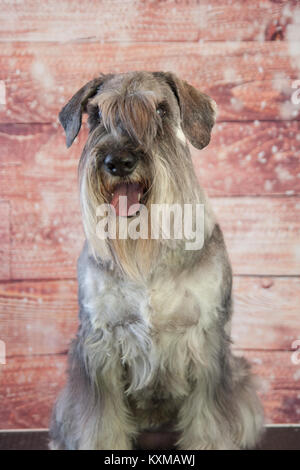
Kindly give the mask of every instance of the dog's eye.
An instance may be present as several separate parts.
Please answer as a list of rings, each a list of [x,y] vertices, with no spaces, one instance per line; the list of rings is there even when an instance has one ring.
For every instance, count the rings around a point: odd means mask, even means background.
[[[156,110],[157,114],[162,118],[165,117],[166,113],[166,110],[164,106],[158,106]]]
[[[98,111],[98,115],[100,122],[102,119],[102,113],[100,109]]]

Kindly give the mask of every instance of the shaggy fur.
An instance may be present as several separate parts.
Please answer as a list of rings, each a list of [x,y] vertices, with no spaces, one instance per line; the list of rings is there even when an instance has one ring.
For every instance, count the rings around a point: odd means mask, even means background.
[[[188,139],[197,149],[209,144],[211,130],[215,120],[215,102],[171,73],[134,72],[116,75],[103,75],[90,82],[77,92],[60,113],[60,120],[66,132],[68,147],[72,144],[80,129],[82,112],[87,112],[90,132],[79,163],[80,197],[86,241],[78,263],[79,303],[80,327],[69,353],[69,368],[68,381],[54,408],[51,427],[51,447],[55,449],[132,449],[141,430],[156,429],[167,424],[180,434],[177,445],[181,449],[238,449],[255,446],[263,428],[263,416],[248,363],[244,358],[232,356],[230,336],[232,274],[221,231],[204,193],[195,176],[187,143]],[[115,186],[122,180],[131,183],[141,183],[145,189],[143,201],[151,214],[151,205],[159,203],[203,203],[205,207],[205,228],[203,249],[196,251],[184,250],[184,240],[151,239],[101,240],[96,235],[97,205],[110,202]],[[107,154],[113,152],[123,155],[134,152],[139,162],[131,175],[124,177],[112,176],[104,169],[103,162]],[[120,231],[123,218],[119,217],[118,223]]]

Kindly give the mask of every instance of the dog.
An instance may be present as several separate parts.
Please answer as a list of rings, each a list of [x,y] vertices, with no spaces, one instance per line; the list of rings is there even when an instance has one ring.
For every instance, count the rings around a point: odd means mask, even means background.
[[[216,116],[216,104],[211,98],[170,72],[131,72],[119,74],[103,74],[84,85],[61,110],[59,118],[66,134],[66,143],[69,148],[80,131],[83,113],[87,113],[89,132],[79,163],[80,202],[86,240],[78,262],[79,330],[70,347],[67,384],[59,396],[54,407],[50,429],[50,449],[133,449],[142,430],[158,430],[165,425],[177,435],[176,447],[183,450],[252,448],[259,442],[263,428],[263,410],[257,394],[257,385],[246,358],[234,356],[231,350],[230,330],[232,310],[232,273],[222,234],[208,200],[195,175],[187,142],[200,150],[208,144]],[[97,235],[97,208],[103,204],[111,206],[118,225],[136,220],[140,212],[126,208],[119,202],[125,196],[131,205],[148,208],[148,216],[155,204],[202,205],[204,209],[203,243],[200,249],[186,250],[184,239],[150,238],[102,238]]]

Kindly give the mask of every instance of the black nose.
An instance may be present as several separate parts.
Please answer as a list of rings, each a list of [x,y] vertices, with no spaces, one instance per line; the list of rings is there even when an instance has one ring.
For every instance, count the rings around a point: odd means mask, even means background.
[[[127,154],[123,156],[108,154],[105,158],[103,163],[106,171],[115,176],[126,176],[133,172],[134,168],[136,167],[137,161],[137,157],[132,154]]]

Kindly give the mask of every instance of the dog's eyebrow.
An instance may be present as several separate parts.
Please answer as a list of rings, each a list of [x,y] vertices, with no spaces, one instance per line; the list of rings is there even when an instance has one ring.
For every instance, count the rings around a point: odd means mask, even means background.
[[[155,92],[152,90],[135,90],[131,92],[127,92],[126,95],[128,97],[138,96],[145,95],[150,95],[154,97],[155,97]]]

